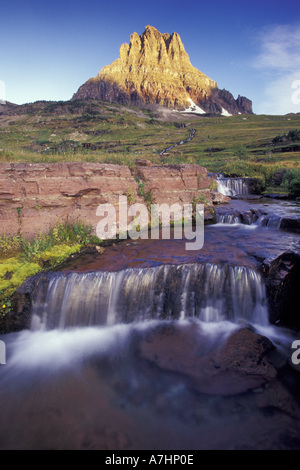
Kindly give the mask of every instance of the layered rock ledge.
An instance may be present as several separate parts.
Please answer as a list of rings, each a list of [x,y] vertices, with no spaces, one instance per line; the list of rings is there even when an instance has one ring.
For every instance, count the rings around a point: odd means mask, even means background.
[[[92,225],[95,229],[100,219],[96,214],[97,207],[101,204],[109,203],[115,206],[118,219],[119,203],[119,196],[128,196],[128,204],[136,203],[164,203],[171,204],[176,203],[185,204],[199,202],[205,203],[205,221],[214,221],[214,214],[213,205],[222,202],[228,202],[227,198],[211,190],[211,178],[207,176],[207,170],[199,165],[138,166],[136,170],[131,171],[127,166],[119,165],[78,162],[69,163],[38,164],[24,163],[17,164],[9,163],[0,165],[0,210],[1,224],[0,235],[12,235],[20,232],[25,238],[30,239],[40,233],[45,233],[56,224],[68,221],[72,222],[79,220]]]

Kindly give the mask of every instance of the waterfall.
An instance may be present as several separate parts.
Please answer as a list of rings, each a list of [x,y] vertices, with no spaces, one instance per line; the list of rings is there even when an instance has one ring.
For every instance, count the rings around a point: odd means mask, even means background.
[[[216,212],[216,217],[217,223],[229,224],[233,224],[242,223],[241,218],[239,215],[233,214],[217,214]]]
[[[218,175],[217,178],[218,191],[222,194],[228,196],[244,195],[248,195],[249,193],[249,189],[247,183],[247,179],[245,178],[226,178],[222,175]]]
[[[275,229],[279,229],[281,225],[282,217],[278,216],[265,215],[261,215],[257,220],[255,223],[257,225],[264,226]]]
[[[257,210],[253,209],[246,211],[239,211],[235,210],[232,212],[218,213],[218,209],[216,209],[216,219],[218,224],[236,224],[253,225],[271,228],[272,229],[279,229],[281,225],[282,217],[273,214],[269,214],[259,209]]]
[[[45,329],[66,328],[78,326],[107,325],[154,319],[180,319],[195,317],[206,322],[213,322],[227,320],[235,322],[242,320],[263,325],[268,325],[267,301],[263,282],[258,272],[251,268],[243,266],[220,265],[208,263],[200,264],[164,265],[148,268],[130,268],[115,272],[59,273],[49,273],[42,278],[36,287],[33,298],[32,329]]]

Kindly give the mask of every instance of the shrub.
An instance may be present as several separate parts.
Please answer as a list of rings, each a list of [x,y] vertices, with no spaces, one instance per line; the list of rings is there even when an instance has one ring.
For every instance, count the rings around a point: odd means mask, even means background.
[[[3,235],[5,236],[0,237],[0,258],[9,257],[13,256],[21,251],[21,238],[19,235],[9,236]]]
[[[296,141],[300,141],[300,130],[296,129],[295,129],[288,131],[287,137],[288,139],[295,142]]]
[[[275,145],[276,144],[283,142],[287,140],[295,142],[298,141],[300,141],[300,130],[296,129],[291,129],[293,130],[289,130],[289,131],[287,134],[279,135],[272,139],[272,141]]]
[[[299,197],[300,195],[300,169],[290,169],[285,172],[282,182],[281,186],[282,186],[288,190],[290,197],[294,198],[295,197]]]

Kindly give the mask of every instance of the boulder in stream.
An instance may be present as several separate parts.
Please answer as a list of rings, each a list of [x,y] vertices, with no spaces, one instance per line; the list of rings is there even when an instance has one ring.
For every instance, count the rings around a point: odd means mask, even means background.
[[[246,327],[238,328],[221,345],[208,346],[205,352],[198,328],[190,322],[188,325],[168,327],[159,327],[150,333],[139,345],[139,351],[141,356],[155,364],[162,369],[182,374],[186,377],[197,391],[208,394],[227,395],[242,393],[260,387],[274,379],[278,373],[267,358],[267,353],[274,349],[272,342],[267,338],[256,333],[250,328]]]

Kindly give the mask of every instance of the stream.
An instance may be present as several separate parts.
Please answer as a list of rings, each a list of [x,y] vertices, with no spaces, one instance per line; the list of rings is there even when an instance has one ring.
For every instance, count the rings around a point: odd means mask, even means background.
[[[205,226],[204,247],[197,251],[185,251],[185,239],[155,240],[125,240],[107,248],[103,254],[93,253],[71,260],[61,269],[42,276],[34,289],[31,329],[0,336],[6,347],[6,364],[0,365],[1,402],[0,415],[0,450],[181,450],[300,449],[300,370],[291,364],[291,345],[299,336],[296,332],[270,323],[265,285],[261,270],[262,260],[272,260],[285,251],[300,254],[300,236],[296,231],[280,228],[283,218],[300,219],[300,202],[265,199],[249,200],[242,198],[216,209],[218,224]],[[256,363],[253,354],[261,354],[262,348],[269,352]],[[227,341],[233,341],[237,349],[227,348]]]
[[[190,134],[188,138],[180,141],[180,142],[174,144],[168,147],[163,149],[160,153],[161,156],[164,156],[167,152],[173,148],[178,147],[176,146],[182,145],[190,141],[194,138],[196,131],[195,129],[190,129]]]

